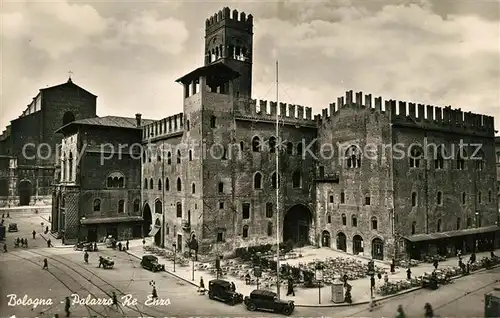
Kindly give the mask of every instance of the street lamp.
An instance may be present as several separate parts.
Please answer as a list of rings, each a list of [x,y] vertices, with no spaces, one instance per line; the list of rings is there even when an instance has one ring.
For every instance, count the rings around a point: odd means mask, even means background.
[[[323,280],[323,270],[324,268],[322,263],[320,262],[319,261],[316,265],[315,272],[315,278],[318,283],[318,299],[320,305],[321,303],[321,283]]]
[[[223,258],[223,256],[221,255],[219,256],[217,256],[215,261],[216,269],[216,279],[219,279],[219,277],[221,269],[221,261]]]
[[[177,248],[176,243],[174,243],[172,244],[174,251],[173,267],[173,270],[175,273],[176,269],[176,249],[177,251],[176,246]]]
[[[259,279],[262,275],[261,264],[261,254],[262,253],[258,252],[256,254],[256,259],[254,265],[254,275],[257,279],[257,285],[256,289],[259,289]]]

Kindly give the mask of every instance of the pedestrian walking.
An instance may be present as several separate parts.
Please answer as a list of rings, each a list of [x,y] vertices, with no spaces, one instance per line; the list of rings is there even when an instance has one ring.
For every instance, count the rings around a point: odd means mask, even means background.
[[[476,254],[474,253],[472,253],[470,257],[470,263],[473,264],[476,262]]]
[[[33,229],[32,234],[33,239],[37,238],[36,237],[36,231],[34,230]]]
[[[48,270],[48,262],[47,258],[44,258],[43,262],[44,264],[43,263],[43,268],[41,269],[45,269]]]
[[[5,213],[2,213],[2,219],[6,218],[5,217]]]
[[[99,261],[98,268],[102,267],[100,266],[103,265],[104,265],[103,258],[102,256],[99,256]]]
[[[113,304],[118,310],[118,302],[116,293],[113,290],[112,295]]]
[[[433,310],[431,305],[428,303],[426,303],[424,307],[425,311],[425,318],[433,318],[434,316]]]
[[[28,242],[27,238],[25,239],[24,240],[25,244],[25,248],[28,248]]]
[[[396,318],[405,318],[405,314],[403,310],[402,305],[399,305],[397,309],[397,314]]]
[[[293,281],[291,278],[288,281],[287,291],[287,295],[285,296],[293,295],[291,296],[295,296]]]
[[[143,246],[144,246],[146,242],[145,238],[143,238],[142,242]]]
[[[70,308],[71,304],[70,303],[70,299],[71,298],[67,297],[65,299],[65,309],[66,317],[69,317],[70,315]]]
[[[412,268],[408,267],[407,272],[407,279],[410,280],[411,280],[411,275],[412,271],[411,273],[411,269]]]
[[[439,263],[440,262],[436,259],[434,259],[433,265],[436,270],[437,270]]]
[[[50,247],[52,246],[51,241],[49,238],[47,241],[47,247],[51,248]]]
[[[7,244],[4,244],[3,249],[4,253],[5,253],[9,252],[7,250]]]
[[[85,250],[84,257],[84,261],[87,265],[88,264],[89,256],[88,252],[86,251]]]
[[[118,246],[119,251],[122,251],[122,243],[120,242],[119,241]]]
[[[126,240],[126,250],[129,250],[129,240]]]
[[[47,226],[46,226],[45,233],[46,235],[49,231],[49,227]]]
[[[155,286],[153,286],[152,294],[152,298],[154,299],[158,299],[157,291]]]
[[[7,218],[10,218],[10,212],[7,212]]]

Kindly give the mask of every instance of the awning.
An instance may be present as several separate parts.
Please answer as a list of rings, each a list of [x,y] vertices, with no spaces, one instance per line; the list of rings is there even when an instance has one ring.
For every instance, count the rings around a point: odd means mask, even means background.
[[[162,227],[154,226],[149,233],[148,236],[152,236],[151,237],[156,235],[160,229]]]
[[[420,234],[409,236],[404,238],[412,242],[417,242],[441,239],[462,236],[471,235],[476,234],[489,233],[497,231],[500,231],[500,227],[496,225],[492,225],[494,226],[490,226],[478,228],[467,229],[452,231],[435,233],[425,234]]]
[[[142,222],[143,218],[140,216],[127,216],[123,217],[115,217],[95,218],[82,218],[81,220],[81,224],[96,224],[113,223],[134,222]]]

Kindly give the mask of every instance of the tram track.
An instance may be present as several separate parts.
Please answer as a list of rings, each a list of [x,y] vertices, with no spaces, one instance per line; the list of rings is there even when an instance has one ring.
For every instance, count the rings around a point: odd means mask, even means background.
[[[49,269],[46,271],[50,274],[66,288],[73,294],[76,294],[82,289],[88,290],[89,294],[95,297],[96,296],[92,293],[80,283],[72,277],[59,267],[54,265],[50,266],[58,269],[77,283],[80,287],[76,290],[70,286],[60,278],[58,274],[55,273]],[[96,313],[99,317],[109,317],[109,315],[98,311],[90,306],[84,305],[89,313],[89,317],[96,317],[92,312]],[[39,267],[41,265],[30,258],[24,257],[19,253],[13,253],[9,254],[27,261]],[[47,311],[51,309],[59,303],[56,302],[53,306],[39,313],[43,315]],[[28,253],[28,250],[23,252]]]
[[[32,251],[28,251],[34,254],[54,261],[65,266],[87,281],[101,291],[108,297],[112,297],[112,292],[116,291],[118,297],[123,296],[128,294],[117,287],[113,284],[108,281],[82,265],[67,259],[61,256],[60,258],[55,258],[51,255],[48,255]],[[161,316],[165,315],[165,313],[152,307],[148,306],[143,302],[137,301],[137,305],[133,306],[129,305],[124,305],[122,306],[140,315],[139,317],[144,317],[156,316],[160,315]],[[104,286],[110,286],[111,292],[105,290],[103,287],[98,285],[99,284],[92,280],[93,277],[97,279],[105,284]],[[79,271],[74,268],[75,266],[92,275],[89,277],[84,275]],[[152,311],[156,313],[153,315],[149,314],[148,311]],[[70,263],[69,264],[65,262],[61,261],[62,259]],[[138,305],[142,307],[140,310]]]

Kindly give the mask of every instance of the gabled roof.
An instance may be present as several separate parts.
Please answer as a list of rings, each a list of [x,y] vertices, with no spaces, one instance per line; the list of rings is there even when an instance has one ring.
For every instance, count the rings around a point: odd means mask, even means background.
[[[67,82],[53,86],[48,87],[40,89],[40,91],[48,90],[60,87],[67,86],[74,87],[79,89],[95,97],[97,97],[97,95],[93,94],[90,92],[75,84],[73,82],[70,77]]]
[[[123,117],[115,116],[107,116],[101,117],[90,118],[74,121],[58,129],[56,132],[61,132],[70,126],[75,125],[79,125],[98,126],[105,127],[128,128],[141,128],[136,126],[136,118]],[[141,119],[141,127],[150,124],[154,122],[154,120],[148,119]]]
[[[198,78],[202,76],[209,76],[207,75],[215,76],[227,80],[232,80],[242,75],[237,71],[225,64],[221,61],[218,61],[211,64],[198,68],[191,72],[176,80],[177,82],[185,84],[189,83]]]

